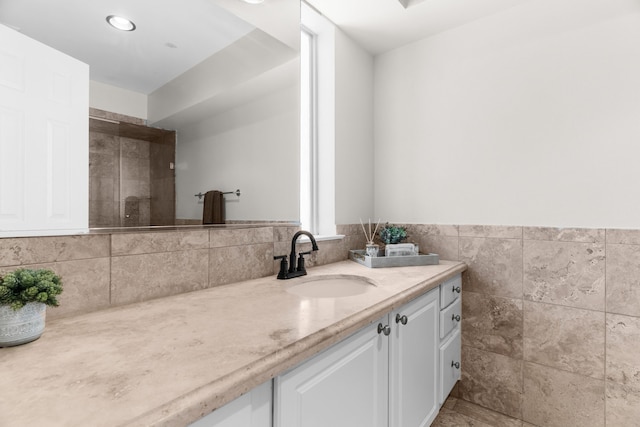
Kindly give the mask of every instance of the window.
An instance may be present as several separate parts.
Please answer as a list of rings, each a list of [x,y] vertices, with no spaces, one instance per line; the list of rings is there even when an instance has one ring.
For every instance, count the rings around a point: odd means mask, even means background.
[[[316,98],[317,94],[316,43],[316,35],[303,27],[301,31],[301,81],[301,104],[300,168],[300,219],[303,229],[309,230],[314,234],[318,234],[318,224],[317,149],[317,115]]]
[[[307,229],[317,236],[336,236],[335,215],[335,26],[329,21],[302,1],[301,6],[301,135],[300,158],[300,216],[303,229]]]

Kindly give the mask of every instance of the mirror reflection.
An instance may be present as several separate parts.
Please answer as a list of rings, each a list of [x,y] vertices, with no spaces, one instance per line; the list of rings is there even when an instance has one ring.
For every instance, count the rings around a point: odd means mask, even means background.
[[[298,170],[297,165],[299,129],[299,1],[285,0],[253,5],[237,0],[192,0],[181,4],[167,0],[88,2],[81,0],[0,0],[0,22],[90,65],[90,207],[90,227],[103,227],[188,224],[201,224],[204,204],[197,194],[215,190],[226,192],[241,189],[241,196],[225,195],[224,203],[225,217],[228,222],[298,220]],[[136,26],[135,31],[118,31],[107,24],[106,17],[114,14],[129,17]]]

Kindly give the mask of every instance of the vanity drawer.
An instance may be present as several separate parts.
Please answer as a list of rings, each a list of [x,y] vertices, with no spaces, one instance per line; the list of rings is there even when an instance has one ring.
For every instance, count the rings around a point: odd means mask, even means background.
[[[454,332],[449,339],[445,341],[440,348],[440,382],[439,399],[441,406],[449,394],[457,381],[460,379],[461,367],[461,340],[460,329],[454,330]]]
[[[444,338],[455,328],[460,324],[461,318],[461,300],[459,297],[455,302],[450,305],[446,308],[440,311],[440,339]]]
[[[453,301],[457,300],[460,296],[461,291],[462,283],[461,275],[457,275],[440,285],[440,308],[443,309],[450,305]]]

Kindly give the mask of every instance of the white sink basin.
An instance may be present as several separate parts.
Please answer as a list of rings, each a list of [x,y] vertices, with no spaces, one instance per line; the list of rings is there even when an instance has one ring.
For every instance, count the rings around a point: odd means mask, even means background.
[[[292,294],[304,297],[317,298],[335,298],[353,296],[363,294],[377,286],[369,279],[361,276],[343,275],[328,275],[324,276],[308,277],[301,278],[301,282],[296,279],[291,279],[297,282],[287,285],[286,291]]]

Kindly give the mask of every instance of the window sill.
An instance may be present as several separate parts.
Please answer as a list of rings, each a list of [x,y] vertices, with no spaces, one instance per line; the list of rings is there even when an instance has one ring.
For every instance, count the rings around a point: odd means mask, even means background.
[[[345,235],[314,235],[316,242],[325,241],[337,240],[341,240],[344,239]],[[310,242],[310,240],[307,236],[303,235],[299,238],[298,242],[306,243]]]

